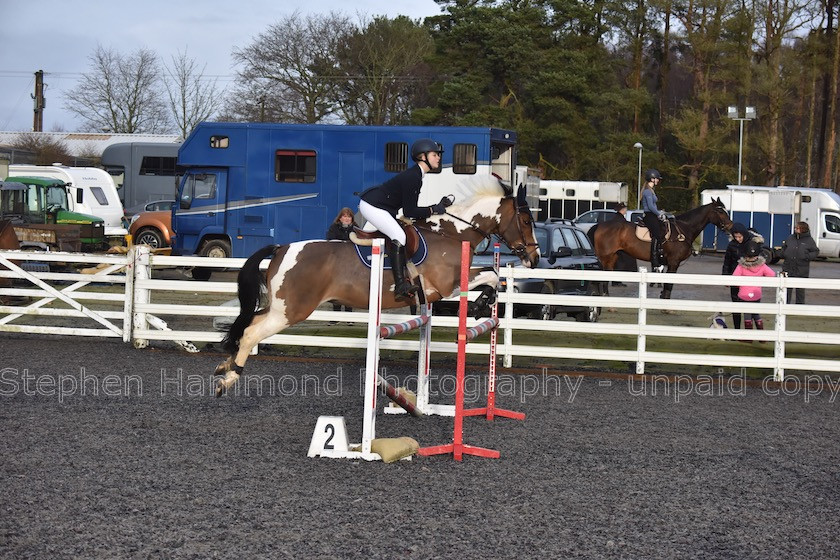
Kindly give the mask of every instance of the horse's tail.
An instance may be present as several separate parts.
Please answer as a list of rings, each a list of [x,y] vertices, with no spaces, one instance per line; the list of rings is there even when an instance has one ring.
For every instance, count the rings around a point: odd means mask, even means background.
[[[240,313],[233,323],[222,341],[222,347],[232,355],[239,349],[239,342],[246,328],[250,325],[257,311],[265,284],[265,276],[261,274],[259,268],[261,263],[266,257],[273,256],[279,245],[269,245],[259,250],[249,257],[238,274],[238,295],[240,306]]]

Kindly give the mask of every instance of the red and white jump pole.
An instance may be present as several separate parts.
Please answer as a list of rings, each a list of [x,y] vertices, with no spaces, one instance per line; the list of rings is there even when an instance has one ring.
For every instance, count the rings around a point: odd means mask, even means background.
[[[475,327],[467,329],[466,324],[468,299],[467,299],[469,280],[470,246],[468,242],[464,241],[462,247],[459,312],[459,323],[457,341],[456,391],[453,442],[449,444],[422,448],[417,453],[422,456],[428,456],[452,453],[454,460],[461,461],[464,454],[490,458],[500,458],[500,451],[463,444],[464,393],[464,386],[466,354],[466,343],[474,337],[495,329],[499,322],[497,317],[488,319]]]
[[[496,356],[498,328],[499,321],[498,316],[498,298],[496,298],[491,311],[491,319],[496,322],[490,330],[490,352],[489,359],[487,403],[485,407],[469,409],[464,411],[464,416],[479,416],[484,415],[487,420],[493,420],[497,416],[519,420],[525,420],[525,413],[495,407],[496,368],[497,354]],[[500,245],[497,241],[494,245],[494,270],[498,277],[500,266]],[[476,329],[490,322],[486,322],[471,328]],[[475,332],[474,337],[487,331]]]

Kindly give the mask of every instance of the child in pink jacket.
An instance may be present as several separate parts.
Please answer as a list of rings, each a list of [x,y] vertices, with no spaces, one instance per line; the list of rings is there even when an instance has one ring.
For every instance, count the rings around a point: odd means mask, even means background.
[[[775,272],[766,264],[765,259],[760,253],[763,238],[758,236],[750,241],[745,252],[745,256],[740,259],[738,265],[733,272],[733,276],[760,277],[772,277],[776,276]],[[757,303],[761,302],[762,292],[761,287],[744,285],[739,287],[738,296],[740,300]],[[756,329],[763,330],[764,326],[763,321],[759,313],[751,313],[749,319],[745,314],[744,329],[752,329],[754,321]]]

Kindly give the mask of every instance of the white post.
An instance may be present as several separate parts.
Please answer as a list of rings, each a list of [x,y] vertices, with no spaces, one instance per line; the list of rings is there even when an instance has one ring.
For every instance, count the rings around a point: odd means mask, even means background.
[[[378,459],[378,455],[374,455],[371,451],[371,443],[375,436],[376,399],[377,379],[379,368],[380,331],[383,277],[383,264],[384,240],[375,238],[372,249],[371,270],[371,279],[369,291],[368,320],[366,366],[364,397],[364,406],[363,429],[361,454],[363,459],[370,460]]]
[[[742,182],[742,157],[743,143],[744,119],[738,119],[740,124],[739,145],[739,153],[738,176],[737,185],[741,186]]]
[[[147,245],[135,246],[134,275],[134,310],[140,304],[147,304],[150,300],[150,291],[145,288],[136,286],[143,280],[148,280],[151,276],[150,253],[150,249]],[[133,325],[132,338],[135,331],[140,330],[148,330],[149,326],[146,313],[133,312]],[[135,338],[133,344],[135,348],[146,348],[148,345],[148,340]]]
[[[637,352],[636,374],[644,374],[645,361],[643,357],[646,350],[646,335],[642,333],[642,328],[647,324],[647,300],[648,278],[648,270],[644,267],[638,267],[641,274],[638,288],[639,298],[638,327]]]

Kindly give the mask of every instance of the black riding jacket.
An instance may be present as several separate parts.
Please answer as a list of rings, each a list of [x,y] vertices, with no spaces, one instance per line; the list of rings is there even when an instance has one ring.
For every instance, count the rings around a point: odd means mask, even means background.
[[[370,204],[387,211],[394,217],[401,207],[404,216],[416,219],[422,219],[429,218],[432,214],[431,207],[418,207],[418,201],[422,183],[423,173],[418,164],[393,177],[380,185],[366,190],[360,194],[360,198]]]

